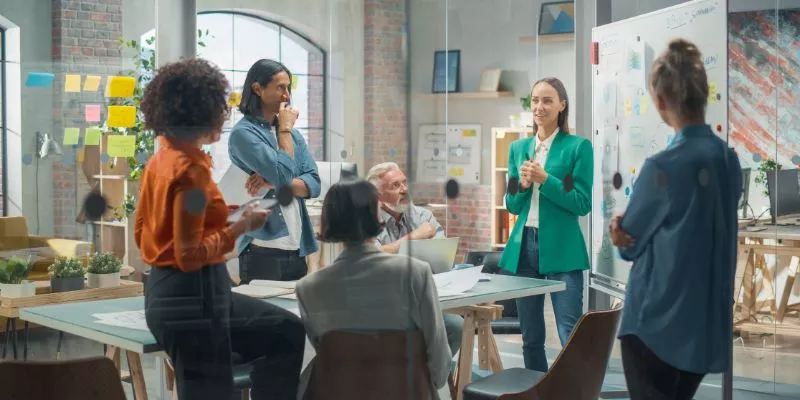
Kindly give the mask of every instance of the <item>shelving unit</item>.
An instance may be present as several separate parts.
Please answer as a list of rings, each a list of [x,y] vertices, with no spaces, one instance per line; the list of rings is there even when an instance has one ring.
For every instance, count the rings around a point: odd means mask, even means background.
[[[135,192],[136,182],[129,180],[129,168],[127,160],[123,158],[116,158],[104,163],[101,158],[107,147],[106,135],[102,135],[100,146],[85,146],[82,167],[84,174],[91,177],[90,183],[93,187],[97,187],[107,202],[108,209],[100,221],[89,221],[95,228],[95,241],[98,245],[96,251],[112,253],[123,261],[124,265],[137,267],[141,262],[134,242],[132,226],[126,218],[115,220],[114,210],[122,205],[129,193]]]
[[[575,37],[574,33],[566,33],[564,34],[540,35],[524,36],[520,37],[518,41],[525,43],[536,42],[538,38],[539,43],[552,43],[572,41]]]
[[[428,98],[443,98],[446,96],[452,99],[492,99],[513,97],[515,93],[508,91],[499,91],[497,92],[459,92],[437,93],[424,93],[419,95]]]
[[[508,162],[508,153],[510,144],[516,140],[527,137],[533,134],[532,128],[528,127],[513,128],[509,127],[494,127],[492,131],[491,159],[492,165],[492,177],[491,181],[493,209],[491,221],[492,241],[492,249],[497,250],[504,248],[516,217],[508,212],[505,206],[505,196],[507,184]]]

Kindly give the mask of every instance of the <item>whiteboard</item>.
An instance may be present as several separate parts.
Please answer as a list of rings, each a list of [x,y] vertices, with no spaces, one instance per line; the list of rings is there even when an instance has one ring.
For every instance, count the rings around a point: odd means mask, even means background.
[[[723,138],[727,139],[727,3],[723,0],[696,0],[592,29],[592,41],[598,43],[598,64],[592,67],[592,93],[593,99],[592,122],[594,157],[594,185],[593,189],[591,246],[593,278],[615,289],[622,288],[627,281],[631,263],[622,260],[610,241],[607,228],[612,217],[623,214],[639,169],[648,157],[665,148],[674,136],[674,131],[661,120],[648,92],[648,79],[653,60],[666,49],[670,40],[681,37],[695,43],[702,53],[709,82],[709,102],[705,119]],[[619,189],[614,187],[613,178],[618,171],[623,182]]]
[[[481,125],[475,124],[452,124],[444,125],[422,124],[419,129],[419,137],[417,149],[417,159],[416,178],[417,182],[444,182],[452,178],[456,180],[461,184],[480,184],[481,156]]]

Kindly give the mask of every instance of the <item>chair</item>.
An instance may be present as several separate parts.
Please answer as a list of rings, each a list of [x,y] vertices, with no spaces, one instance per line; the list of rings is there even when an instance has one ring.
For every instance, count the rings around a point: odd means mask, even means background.
[[[3,399],[12,400],[49,400],[53,399],[66,400],[126,400],[118,371],[111,359],[104,357],[94,357],[85,359],[62,361],[12,361],[0,362],[0,388],[2,388]]]
[[[335,331],[323,334],[318,350],[305,394],[305,400],[381,399],[386,400],[405,400],[410,399],[427,400],[432,398],[430,377],[427,365],[427,352],[423,336],[419,331],[362,333]]]
[[[517,318],[516,299],[502,300],[494,303],[503,306],[503,318],[491,322],[492,331],[498,334],[520,334],[520,329],[519,322]],[[503,252],[481,251],[475,252],[467,252],[464,263],[476,265],[483,265],[482,272],[491,274],[512,275],[498,266],[502,253]]]
[[[578,322],[569,340],[547,373],[519,368],[508,369],[483,379],[478,380],[465,387],[462,400],[486,400],[491,399],[514,400],[539,400],[548,399],[595,400],[599,398],[622,311],[622,307],[612,310],[586,313]]]

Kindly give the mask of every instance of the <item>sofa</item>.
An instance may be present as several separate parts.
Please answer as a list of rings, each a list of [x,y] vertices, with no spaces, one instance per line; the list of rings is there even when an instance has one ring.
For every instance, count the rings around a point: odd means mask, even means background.
[[[24,256],[31,254],[36,255],[36,261],[29,275],[28,280],[49,280],[48,268],[52,263],[55,257],[60,256],[78,257],[86,264],[90,255],[94,251],[92,242],[68,239],[38,236],[29,234],[26,218],[19,216],[12,217],[0,217],[0,257],[5,258],[15,255]]]

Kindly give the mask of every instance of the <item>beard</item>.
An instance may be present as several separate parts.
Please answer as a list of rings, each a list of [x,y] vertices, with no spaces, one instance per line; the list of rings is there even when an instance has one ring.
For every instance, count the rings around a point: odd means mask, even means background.
[[[412,204],[411,199],[406,202],[400,201],[396,204],[392,205],[385,203],[384,202],[384,206],[388,208],[390,210],[396,213],[402,214],[406,212],[411,206]]]

